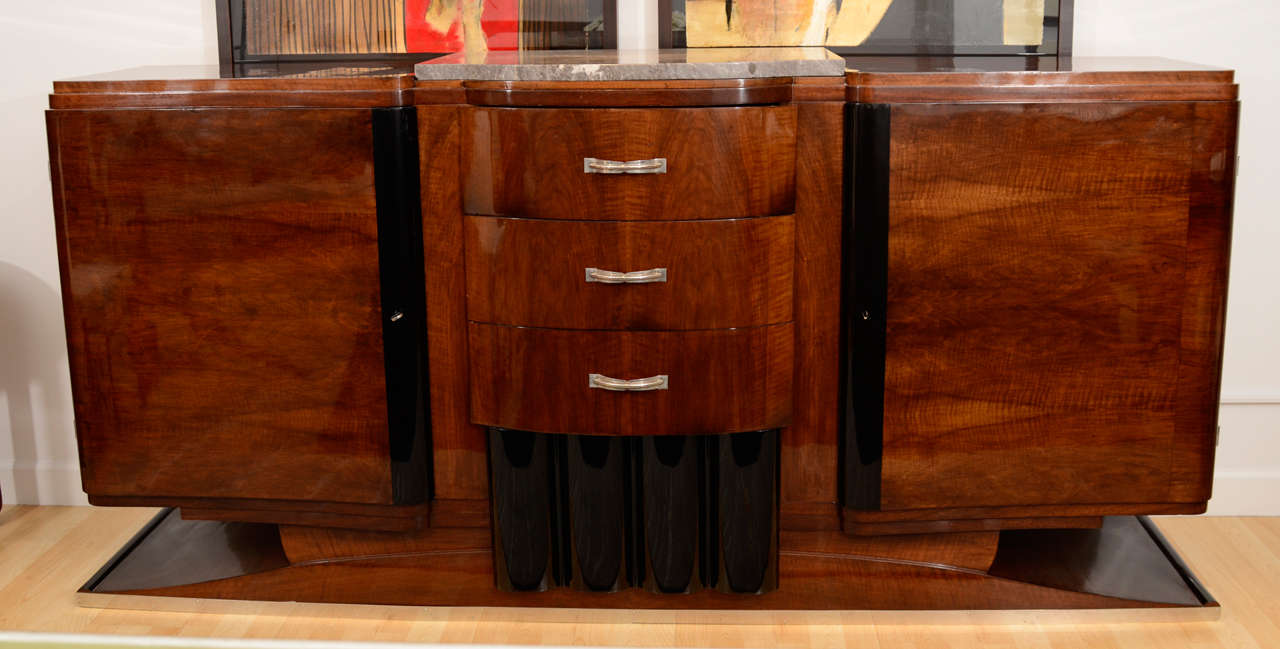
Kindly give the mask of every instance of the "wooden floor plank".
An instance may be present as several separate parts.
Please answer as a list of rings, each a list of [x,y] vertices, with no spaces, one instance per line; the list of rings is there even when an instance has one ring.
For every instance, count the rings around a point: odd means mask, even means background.
[[[1224,609],[1217,622],[1090,624],[1044,622],[1031,612],[986,613],[944,612],[927,617],[938,624],[904,624],[891,613],[855,612],[828,614],[814,624],[796,624],[794,616],[765,614],[727,621],[713,612],[682,617],[702,623],[675,623],[647,618],[640,623],[628,612],[561,611],[546,619],[511,614],[508,610],[392,607],[352,607],[306,604],[246,604],[234,614],[221,613],[213,604],[193,612],[141,611],[76,607],[73,593],[155,513],[149,509],[37,507],[6,507],[0,513],[0,630],[198,637],[414,642],[673,647],[741,647],[850,648],[909,647],[920,649],[1088,649],[1269,648],[1280,646],[1280,518],[1161,517],[1158,524]]]

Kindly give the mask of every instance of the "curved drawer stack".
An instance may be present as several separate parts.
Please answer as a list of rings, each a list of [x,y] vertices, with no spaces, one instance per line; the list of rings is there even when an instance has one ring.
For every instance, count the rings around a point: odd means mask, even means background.
[[[785,106],[607,109],[475,108],[464,121],[463,148],[466,277],[472,422],[489,427],[495,511],[508,514],[495,520],[500,582],[512,589],[540,589],[559,584],[604,591],[640,584],[660,592],[683,592],[709,586],[733,592],[761,592],[776,582],[776,430],[790,424],[794,357],[793,311],[796,108]],[[724,552],[717,540],[727,525],[757,528],[757,543]],[[504,533],[532,523],[545,543],[503,546]],[[698,539],[695,547],[657,543],[673,535]],[[547,507],[535,517],[509,514],[527,509],[533,501]],[[690,436],[661,443],[665,453],[657,453],[656,436]],[[671,487],[676,483],[697,485],[693,494]]]

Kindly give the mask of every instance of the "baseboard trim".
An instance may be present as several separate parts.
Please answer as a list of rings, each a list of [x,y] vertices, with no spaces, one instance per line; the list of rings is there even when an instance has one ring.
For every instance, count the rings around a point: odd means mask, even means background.
[[[1225,406],[1242,405],[1280,405],[1280,394],[1270,393],[1239,393],[1223,395],[1220,398],[1220,404]]]
[[[1273,516],[1280,512],[1280,471],[1244,471],[1220,470],[1215,473],[1213,494],[1208,506],[1207,515],[1224,516]]]
[[[81,486],[79,465],[74,463],[28,462],[9,460],[0,460],[0,487],[5,505],[66,505],[77,506],[88,505],[88,499]]]

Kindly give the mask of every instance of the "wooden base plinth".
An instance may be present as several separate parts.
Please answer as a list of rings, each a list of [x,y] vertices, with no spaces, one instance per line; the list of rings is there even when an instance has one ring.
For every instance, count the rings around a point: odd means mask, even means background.
[[[149,598],[165,609],[176,598],[395,605],[727,610],[880,610],[904,611],[1046,609],[1182,609],[1197,619],[1213,618],[1219,607],[1152,524],[1143,517],[1108,517],[1098,529],[1030,530],[855,538],[836,531],[781,532],[778,589],[762,595],[735,595],[706,590],[678,595],[652,593],[636,587],[603,594],[562,588],[533,593],[502,592],[495,587],[489,530],[480,528],[440,528],[411,533],[361,531],[182,519],[176,509],[162,511],[81,589],[83,604],[95,605],[90,595],[103,596],[101,606],[145,606]]]

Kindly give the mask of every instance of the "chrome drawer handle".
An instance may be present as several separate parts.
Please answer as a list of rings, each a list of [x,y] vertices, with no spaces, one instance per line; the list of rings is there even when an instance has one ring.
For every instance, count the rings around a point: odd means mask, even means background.
[[[667,282],[667,268],[658,268],[624,273],[588,267],[585,271],[585,278],[588,283],[623,284],[633,284]]]
[[[668,375],[658,375],[650,377],[630,380],[613,378],[595,373],[589,375],[589,388],[617,391],[641,391],[668,390]]]
[[[615,161],[592,158],[584,158],[584,173],[619,174],[665,174],[667,170],[667,160],[662,158],[628,161]]]

